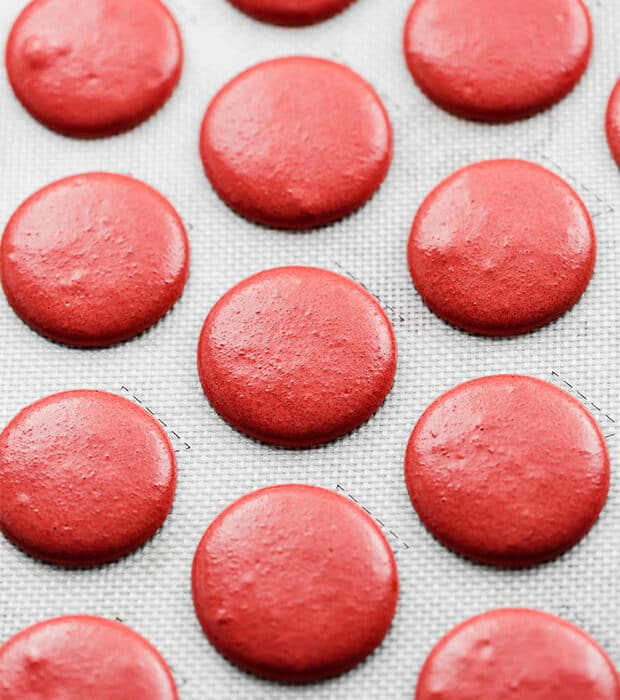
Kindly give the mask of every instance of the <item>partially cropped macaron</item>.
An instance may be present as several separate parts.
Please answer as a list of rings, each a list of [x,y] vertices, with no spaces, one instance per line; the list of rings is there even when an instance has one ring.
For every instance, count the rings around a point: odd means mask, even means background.
[[[283,26],[296,27],[314,24],[330,18],[346,9],[355,0],[228,0],[238,9],[257,20]]]
[[[153,645],[136,632],[119,622],[97,617],[81,615],[62,617],[46,620],[25,629],[0,646],[0,686],[2,700],[106,700],[178,700],[176,685],[168,665]]]
[[[164,105],[180,80],[183,62],[183,46],[178,26],[167,7],[159,0],[32,0],[14,22],[7,42],[5,58],[9,80],[17,97],[32,116],[49,128],[68,136],[90,138],[113,135],[132,128],[150,117]]]
[[[549,698],[555,700],[618,700],[620,696],[620,685],[617,672],[610,658],[597,642],[582,630],[564,620],[549,614],[529,609],[501,609],[487,612],[463,622],[438,642],[426,661],[419,676],[415,700],[470,700],[474,698],[500,700],[540,700]]]
[[[461,117],[492,122],[505,122],[530,116],[552,106],[570,93],[581,78],[588,65],[592,49],[592,24],[586,5],[580,0],[416,0],[409,13],[404,32],[404,53],[409,70],[420,89],[440,107]]]

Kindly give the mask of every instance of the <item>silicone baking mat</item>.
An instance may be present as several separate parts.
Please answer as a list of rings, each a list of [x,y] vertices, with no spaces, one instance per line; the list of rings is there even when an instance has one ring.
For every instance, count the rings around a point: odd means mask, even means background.
[[[186,60],[181,86],[160,114],[130,133],[110,139],[80,142],[53,134],[29,118],[13,96],[4,75],[0,83],[1,164],[0,215],[2,226],[22,199],[49,182],[73,173],[102,169],[130,174],[160,189],[178,209],[188,228],[192,249],[191,277],[182,299],[163,321],[139,338],[106,350],[74,350],[46,341],[27,328],[0,298],[0,425],[36,398],[64,389],[90,387],[117,392],[143,404],[165,422],[178,453],[179,481],[173,512],[158,535],[140,551],[116,563],[91,570],[72,571],[37,563],[0,538],[0,641],[42,618],[82,612],[120,619],[150,639],[170,662],[183,700],[290,698],[411,700],[420,666],[437,638],[465,617],[498,606],[532,606],[566,617],[596,637],[620,666],[620,502],[618,480],[620,435],[613,437],[618,407],[620,174],[608,153],[604,131],[605,102],[620,72],[620,5],[613,0],[589,0],[596,41],[590,68],[572,95],[545,114],[511,125],[491,126],[462,121],[440,111],[417,90],[406,69],[401,48],[402,27],[412,0],[358,0],[341,16],[312,28],[284,29],[261,24],[237,12],[224,0],[167,0],[184,36]],[[204,638],[194,614],[189,590],[193,551],[205,528],[221,509],[246,492],[266,485],[288,482],[310,483],[345,491],[381,521],[396,552],[401,582],[400,604],[393,627],[383,646],[360,668],[330,682],[290,688],[254,679],[223,660]],[[557,383],[580,398],[600,420],[611,450],[613,482],[608,504],[591,534],[569,554],[550,564],[519,571],[503,571],[468,563],[441,547],[423,528],[410,505],[403,479],[403,453],[413,424],[433,398],[463,380],[499,371],[529,374]],[[378,297],[393,322],[399,345],[399,367],[394,389],[377,415],[353,434],[319,449],[291,451],[263,446],[236,433],[213,412],[201,391],[194,363],[199,328],[212,304],[233,284],[256,271],[284,264],[312,264],[353,276]],[[313,54],[348,64],[372,83],[385,101],[395,132],[394,162],[385,184],[365,208],[336,225],[305,233],[278,232],[252,225],[229,211],[211,190],[203,174],[197,147],[199,125],[208,101],[226,80],[257,61],[289,54]],[[466,163],[490,157],[526,157],[556,171],[576,187],[594,218],[599,246],[595,276],[585,296],[571,312],[545,329],[517,338],[496,340],[473,337],[447,326],[424,307],[408,276],[405,250],[411,219],[425,195],[442,178]],[[5,37],[25,0],[0,1],[0,34]]]

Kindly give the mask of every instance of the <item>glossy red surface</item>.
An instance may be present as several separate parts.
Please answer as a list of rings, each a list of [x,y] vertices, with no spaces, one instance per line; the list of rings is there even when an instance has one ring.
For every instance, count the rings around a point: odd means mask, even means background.
[[[429,656],[420,674],[415,700],[619,700],[620,686],[615,668],[603,649],[583,631],[561,619],[545,613],[523,609],[505,609],[492,611],[471,619],[458,626],[440,641]]]
[[[606,116],[606,131],[609,147],[614,159],[620,168],[620,80],[616,83],[609,100]]]
[[[610,464],[605,440],[592,416],[579,402],[553,385],[534,378],[514,375],[501,375],[481,378],[460,385],[438,398],[424,413],[413,430],[405,456],[405,477],[411,499],[421,520],[438,540],[461,555],[489,564],[519,566],[534,564],[559,556],[581,540],[595,523],[606,501],[610,479]]]
[[[229,0],[232,4],[242,11],[258,20],[286,26],[301,26],[320,22],[337,14],[350,5],[355,0]]]
[[[397,349],[393,329],[383,310],[371,295],[351,280],[326,270],[307,267],[282,267],[261,272],[237,284],[217,302],[207,317],[201,333],[198,350],[199,374],[206,396],[221,416],[239,430],[265,442],[292,447],[303,447],[326,442],[348,433],[372,416],[381,405],[392,386],[396,368]]]
[[[218,651],[245,670],[273,679],[299,682],[316,680],[344,672],[363,660],[381,643],[392,622],[398,598],[398,578],[395,560],[388,542],[373,520],[349,499],[321,488],[297,485],[270,487],[247,495],[230,506],[211,524],[197,548],[193,568],[193,596],[197,615],[206,634]]]
[[[151,326],[167,312],[181,295],[188,275],[189,247],[184,226],[172,205],[157,192],[142,182],[124,176],[102,173],[91,173],[67,178],[52,184],[34,194],[19,207],[6,226],[0,248],[0,273],[5,294],[18,315],[38,332],[57,341],[78,346],[105,346],[133,337]]]
[[[380,99],[372,87],[349,68],[327,60],[308,57],[288,57],[259,64],[242,73],[222,88],[212,101],[205,115],[200,136],[200,150],[206,173],[214,189],[229,206],[244,217],[266,225],[287,228],[309,228],[333,222],[349,214],[366,202],[380,186],[388,170],[392,152],[392,132],[388,116]]]
[[[587,67],[592,49],[592,29],[589,13],[581,0],[416,0],[407,19],[404,36],[404,47],[407,64],[418,85],[426,95],[444,109],[463,117],[492,121],[506,121],[525,117],[549,107],[567,95],[579,80]]]
[[[174,19],[160,0],[34,0],[22,12],[13,26],[6,48],[6,66],[11,84],[17,97],[31,114],[46,126],[67,135],[79,137],[97,137],[111,135],[133,127],[155,113],[167,100],[179,81],[183,60],[182,40]]]
[[[168,667],[159,653],[148,641],[121,623],[101,618],[84,616],[69,616],[45,621],[24,630],[0,647],[0,697],[4,700],[177,700],[178,696],[174,680]]]
[[[512,335],[531,331],[556,319],[573,306],[583,294],[592,276],[596,258],[596,239],[590,216],[577,194],[559,177],[538,165],[521,160],[494,160],[474,164],[458,171],[438,185],[423,202],[413,222],[408,245],[408,261],[414,284],[429,307],[446,321],[472,333],[497,336]]]
[[[0,529],[6,537],[30,555],[48,562],[69,566],[88,566],[108,562],[130,553],[151,538],[163,523],[171,508],[176,485],[176,460],[169,440],[157,421],[131,401],[100,391],[80,390],[55,394],[35,402],[20,412],[0,434]]]

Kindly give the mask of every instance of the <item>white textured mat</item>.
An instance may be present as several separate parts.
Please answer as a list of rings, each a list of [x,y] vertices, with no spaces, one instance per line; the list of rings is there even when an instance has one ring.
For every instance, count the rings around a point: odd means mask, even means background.
[[[498,606],[533,606],[568,618],[595,636],[620,666],[620,497],[618,479],[620,435],[609,439],[614,480],[608,504],[593,532],[571,553],[548,565],[521,571],[500,571],[467,563],[437,544],[419,522],[409,502],[402,473],[403,454],[411,428],[428,403],[440,393],[467,378],[498,372],[526,373],[560,383],[553,370],[596,404],[606,435],[615,428],[602,414],[618,415],[620,175],[607,150],[604,131],[605,102],[620,71],[620,5],[614,0],[589,0],[596,36],[591,66],[573,94],[548,113],[514,125],[488,126],[461,121],[437,109],[417,90],[406,69],[401,48],[402,28],[411,0],[358,0],[341,16],[312,28],[287,30],[260,24],[235,11],[225,0],[167,0],[182,28],[187,59],[180,88],[165,108],[149,122],[121,137],[85,142],[56,136],[29,118],[12,95],[4,74],[0,80],[1,167],[0,218],[2,226],[19,203],[39,187],[68,174],[100,169],[133,174],[161,190],[177,208],[189,228],[192,250],[191,278],[181,301],[157,327],[135,340],[107,350],[73,350],[46,341],[27,328],[0,298],[0,424],[4,425],[21,407],[50,392],[88,386],[124,393],[124,385],[179,434],[179,481],[174,510],[163,529],[144,549],[114,564],[90,571],[69,571],[35,562],[0,538],[0,642],[39,619],[73,612],[118,617],[153,641],[173,668],[183,700],[289,698],[411,700],[419,668],[435,641],[462,618]],[[402,591],[395,624],[385,644],[362,667],[331,682],[303,687],[286,687],[253,679],[224,661],[207,643],[194,616],[190,593],[190,570],[194,548],[211,519],[226,505],[249,490],[281,482],[304,482],[347,490],[395,532]],[[288,263],[317,265],[352,274],[381,299],[394,323],[401,355],[395,388],[378,414],[354,434],[322,448],[305,451],[276,450],[242,437],[217,417],[202,394],[195,366],[195,348],[202,321],[215,300],[234,283],[257,270]],[[197,147],[199,123],[209,100],[226,79],[259,60],[295,53],[318,55],[346,63],[374,84],[388,108],[395,131],[395,160],[384,186],[364,209],[340,223],[318,231],[288,234],[253,226],[229,211],[212,192],[203,174]],[[600,246],[595,277],[578,306],[555,324],[533,334],[506,340],[478,339],[448,327],[423,306],[408,277],[405,250],[411,219],[427,191],[456,168],[484,157],[526,157],[557,170],[577,188],[594,218]],[[25,0],[1,0],[0,33],[4,38]]]

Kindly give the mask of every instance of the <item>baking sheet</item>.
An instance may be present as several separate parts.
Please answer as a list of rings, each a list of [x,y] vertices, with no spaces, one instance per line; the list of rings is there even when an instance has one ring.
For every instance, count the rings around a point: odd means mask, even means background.
[[[88,170],[107,170],[130,174],[160,189],[177,208],[188,228],[192,249],[191,277],[182,299],[163,321],[139,338],[106,350],[74,350],[46,341],[27,328],[0,298],[1,379],[0,424],[4,425],[19,409],[41,396],[66,389],[90,387],[114,391],[143,402],[168,424],[179,458],[179,481],[173,512],[158,535],[140,551],[116,563],[87,571],[70,571],[34,562],[0,537],[0,642],[41,618],[85,612],[120,619],[153,641],[171,665],[183,700],[290,698],[411,700],[418,671],[436,639],[465,617],[498,606],[532,606],[563,616],[595,635],[620,666],[620,585],[618,458],[620,436],[608,438],[614,472],[610,497],[599,523],[578,547],[554,563],[519,571],[502,571],[469,563],[439,546],[419,523],[407,496],[402,471],[404,448],[415,420],[436,395],[469,378],[497,372],[529,373],[582,393],[610,436],[618,410],[618,228],[620,208],[620,175],[608,153],[603,126],[606,100],[620,72],[620,5],[610,0],[589,0],[596,42],[590,68],[572,95],[547,113],[513,125],[489,126],[459,120],[437,109],[418,91],[407,72],[401,50],[401,35],[410,0],[358,0],[341,16],[314,27],[289,30],[260,24],[241,14],[223,0],[167,0],[185,36],[186,64],[180,88],[161,112],[136,130],[115,138],[93,141],[69,140],[48,131],[28,117],[13,96],[5,78],[0,81],[1,166],[0,215],[2,226],[22,200],[49,181]],[[193,612],[190,591],[191,558],[204,529],[222,508],[251,489],[284,482],[311,483],[349,493],[384,523],[397,554],[402,593],[394,625],[384,645],[361,667],[330,682],[290,688],[252,678],[223,660],[204,638]],[[201,392],[195,365],[195,347],[203,318],[220,295],[236,282],[258,270],[285,264],[317,265],[347,274],[364,283],[381,300],[394,325],[399,345],[399,367],[393,392],[376,416],[352,435],[326,446],[301,452],[276,449],[243,438],[216,416]],[[226,80],[258,61],[289,54],[317,55],[346,63],[372,83],[385,101],[395,132],[395,158],[386,183],[366,207],[337,225],[306,233],[279,232],[252,225],[229,211],[211,190],[203,174],[197,148],[199,125],[208,101]],[[411,220],[422,199],[439,180],[466,163],[490,157],[525,157],[557,171],[577,189],[594,217],[599,246],[596,274],[585,296],[571,312],[551,326],[522,337],[496,340],[473,337],[447,326],[424,307],[408,277],[405,248]],[[0,33],[5,38],[25,0],[1,0]]]

